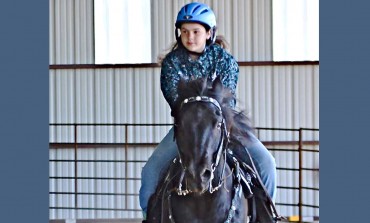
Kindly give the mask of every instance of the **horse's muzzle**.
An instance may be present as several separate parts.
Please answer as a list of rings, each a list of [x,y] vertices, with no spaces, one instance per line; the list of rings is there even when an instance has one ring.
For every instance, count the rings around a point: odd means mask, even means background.
[[[186,176],[185,174],[185,179],[187,187],[188,190],[192,191],[192,193],[202,194],[209,190],[209,182],[211,179],[211,170],[207,169],[209,168],[205,168],[200,171],[188,170]]]

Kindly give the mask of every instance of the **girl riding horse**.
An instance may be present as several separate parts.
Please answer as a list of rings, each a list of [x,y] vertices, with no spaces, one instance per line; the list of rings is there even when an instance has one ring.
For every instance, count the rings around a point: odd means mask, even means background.
[[[190,80],[200,78],[207,78],[211,83],[219,76],[223,86],[227,88],[235,95],[239,72],[239,68],[235,59],[223,47],[225,44],[220,38],[216,37],[216,18],[214,13],[210,7],[205,4],[194,2],[182,7],[178,13],[175,25],[175,33],[177,42],[171,51],[164,58],[161,65],[161,89],[166,100],[171,108],[173,109],[178,96],[178,84],[181,78],[186,80]],[[174,138],[174,131],[172,127],[169,132],[160,143],[142,169],[142,182],[140,190],[140,203],[145,220],[149,198],[155,191],[159,181],[163,176],[174,158],[178,155],[178,150]],[[276,166],[274,158],[260,141],[250,132],[249,142],[246,146],[256,166],[256,168],[271,198],[274,200],[276,192]],[[234,100],[230,102],[230,108],[235,108],[236,101]],[[241,156],[247,156],[246,150]]]

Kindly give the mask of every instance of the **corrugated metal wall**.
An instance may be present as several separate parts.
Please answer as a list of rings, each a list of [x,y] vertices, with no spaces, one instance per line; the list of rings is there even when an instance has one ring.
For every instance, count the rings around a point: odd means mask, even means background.
[[[172,123],[169,108],[160,90],[160,67],[155,68],[79,69],[70,69],[50,70],[50,123]],[[290,128],[319,128],[318,108],[319,76],[318,65],[281,65],[279,66],[240,66],[239,84],[237,89],[238,105],[241,109],[245,109],[253,119],[254,126],[263,127]]]
[[[170,110],[160,91],[159,76],[160,68],[146,68],[82,69],[50,69],[50,123],[171,123]],[[239,106],[249,112],[255,126],[262,127],[297,128],[319,128],[319,65],[293,65],[275,66],[241,66],[237,95],[240,100]],[[214,9],[218,20],[219,34],[223,34],[231,43],[231,53],[240,61],[270,61],[272,57],[272,43],[271,0],[214,0],[205,2]],[[50,0],[50,64],[94,64],[93,0]],[[159,0],[152,2],[153,29],[152,34],[152,54],[154,62],[158,54],[168,48],[174,39],[173,29],[174,19],[178,10],[186,1]],[[78,158],[97,160],[114,158],[123,159],[147,159],[154,148],[132,148],[126,154],[118,149],[85,149],[78,152]],[[80,127],[78,138],[78,142],[123,142],[124,129],[117,127]],[[72,209],[51,209],[50,219],[85,218],[107,218],[140,217],[140,212],[118,213],[110,211],[100,211],[88,210],[76,212]],[[137,193],[140,182],[132,181],[128,184],[98,182],[86,180],[79,185],[78,191],[119,193],[127,186],[132,193]],[[78,166],[78,176],[113,176],[122,177],[125,167],[118,164],[90,164]],[[144,128],[132,128],[128,136],[129,142],[159,142],[169,127],[156,127],[152,129]],[[95,196],[80,196],[79,201],[83,207],[94,207],[98,206],[122,208],[126,202],[123,197]],[[73,127],[50,127],[50,142],[74,142]],[[71,163],[57,163],[50,163],[50,176],[73,176],[75,169]],[[73,180],[63,180],[51,179],[50,184],[50,191],[58,191],[74,192]],[[50,195],[50,206],[74,207],[73,195]],[[260,134],[260,139],[269,141],[278,140],[295,140],[298,136],[283,132],[273,133],[267,131]],[[50,149],[50,159],[74,159],[73,151],[69,149]],[[297,166],[294,155],[273,153],[279,165]],[[280,191],[278,195],[278,201],[283,202],[293,201],[297,196],[292,192]],[[130,177],[140,177],[141,164],[133,164],[127,167]],[[289,184],[289,179],[296,177],[289,173],[281,173],[280,183]],[[318,156],[313,157],[307,156],[305,162],[318,168]],[[314,176],[306,175],[306,182],[318,186],[318,179]],[[139,208],[137,199],[131,196],[129,208]],[[296,213],[296,209],[280,207],[284,215]],[[305,140],[318,140],[318,134],[306,133]],[[306,198],[312,198],[312,202],[318,202],[318,194],[313,195],[307,194]],[[309,214],[318,215],[318,211]]]
[[[50,13],[49,22],[50,24],[49,31],[50,29],[49,46],[50,64],[89,64],[94,63],[94,42],[93,11],[93,0],[80,0],[76,1],[72,0],[49,0]]]
[[[218,34],[224,35],[230,43],[231,51],[238,61],[272,61],[272,44],[271,0],[235,0],[231,1],[221,0],[213,0],[211,1],[198,1],[208,3],[213,9],[217,17],[218,27]],[[94,5],[93,0],[81,0],[77,1],[69,0],[50,0],[50,64],[87,64],[94,63],[94,33],[93,20]],[[157,56],[167,50],[174,41],[174,23],[176,15],[182,5],[190,1],[157,0],[151,2],[153,23],[152,34],[152,61],[156,62]]]

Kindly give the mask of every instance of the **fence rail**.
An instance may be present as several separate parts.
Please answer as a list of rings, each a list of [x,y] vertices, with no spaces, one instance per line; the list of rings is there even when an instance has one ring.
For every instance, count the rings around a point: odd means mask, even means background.
[[[170,128],[171,124],[112,124],[108,123],[90,124],[85,123],[71,124],[51,123],[50,128],[65,127],[73,127],[73,142],[49,142],[49,150],[70,149],[74,151],[73,159],[52,158],[48,159],[50,164],[61,163],[72,163],[74,167],[74,172],[73,176],[64,176],[50,175],[49,180],[73,180],[74,188],[73,192],[68,191],[55,191],[51,188],[49,195],[57,195],[74,196],[74,205],[70,206],[50,206],[49,210],[93,210],[108,211],[141,212],[140,208],[129,208],[128,199],[125,199],[125,204],[124,208],[95,207],[82,207],[79,203],[80,195],[99,196],[131,196],[138,197],[138,193],[133,193],[128,191],[128,187],[125,187],[125,192],[92,192],[80,191],[77,184],[82,180],[89,180],[122,181],[127,185],[128,181],[140,181],[140,177],[128,177],[129,163],[139,163],[144,165],[146,158],[140,159],[128,159],[127,152],[129,147],[134,147],[138,149],[141,147],[150,147],[154,149],[159,142],[129,142],[129,128],[134,127],[146,127],[151,128],[161,126],[166,126]],[[304,132],[309,132],[318,133],[320,129],[304,128],[295,129],[279,128],[254,128],[258,138],[263,133],[268,131],[273,133],[280,132],[290,132],[293,134],[298,134],[298,140],[267,140],[262,142],[273,154],[286,153],[298,154],[298,167],[294,168],[290,168],[282,166],[277,166],[277,171],[288,171],[298,173],[298,186],[278,185],[278,190],[298,191],[298,202],[288,203],[277,201],[276,206],[283,206],[298,207],[298,213],[299,219],[304,219],[303,212],[303,208],[308,208],[319,209],[319,204],[307,204],[303,197],[303,190],[319,191],[318,187],[305,186],[303,182],[303,171],[319,172],[319,168],[304,167],[303,163],[304,155],[308,153],[319,153],[319,140],[314,137],[308,139],[304,139]],[[93,127],[101,127],[118,126],[124,128],[124,142],[79,142],[79,128],[84,126]],[[107,163],[124,164],[125,173],[124,177],[113,177],[109,176],[93,177],[87,177],[79,176],[78,172],[80,163]],[[85,157],[78,158],[78,151],[86,149],[95,149],[96,148],[102,149],[107,148],[122,148],[126,153],[125,159],[88,159]],[[315,148],[306,149],[305,146],[315,146]],[[319,216],[313,216],[316,220]],[[284,145],[290,147],[285,149]]]

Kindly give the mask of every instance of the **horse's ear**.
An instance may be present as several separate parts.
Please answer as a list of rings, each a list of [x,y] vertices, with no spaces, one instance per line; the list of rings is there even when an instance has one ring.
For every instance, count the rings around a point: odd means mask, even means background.
[[[223,88],[222,82],[221,80],[221,76],[217,76],[215,80],[214,79],[212,87],[215,92],[221,92]]]

